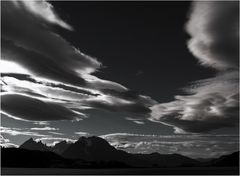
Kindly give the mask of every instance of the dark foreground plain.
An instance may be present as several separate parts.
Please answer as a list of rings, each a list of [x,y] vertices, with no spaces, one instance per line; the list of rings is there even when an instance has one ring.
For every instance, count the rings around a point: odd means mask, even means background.
[[[1,174],[4,175],[46,175],[44,174],[51,175],[93,175],[97,174],[102,175],[115,175],[113,174],[120,175],[239,175],[239,168],[237,167],[185,167],[181,168],[129,168],[123,169],[125,168],[117,169],[75,169],[43,168],[1,168]]]

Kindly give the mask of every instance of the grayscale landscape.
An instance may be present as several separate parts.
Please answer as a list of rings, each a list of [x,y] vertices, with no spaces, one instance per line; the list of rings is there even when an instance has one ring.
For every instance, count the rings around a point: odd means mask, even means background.
[[[1,1],[1,57],[0,62],[1,82],[1,112],[0,135],[1,159],[1,175],[90,175],[239,175],[239,1],[56,1],[40,0],[36,1],[20,0]]]

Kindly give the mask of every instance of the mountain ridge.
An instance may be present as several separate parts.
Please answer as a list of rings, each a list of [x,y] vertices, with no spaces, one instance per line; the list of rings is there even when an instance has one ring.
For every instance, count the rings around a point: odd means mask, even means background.
[[[117,165],[133,167],[179,167],[204,166],[211,166],[234,165],[236,162],[236,155],[239,155],[239,152],[235,154],[228,159],[228,155],[220,157],[219,158],[210,160],[206,162],[201,162],[195,159],[190,158],[179,154],[161,154],[156,152],[148,154],[139,154],[129,153],[125,151],[117,149],[109,144],[105,139],[99,137],[93,136],[88,137],[80,137],[77,141],[73,143],[69,143],[65,141],[62,141],[56,144],[52,147],[47,146],[41,142],[35,142],[32,138],[24,142],[19,148],[33,151],[35,150],[45,152],[52,152],[57,155],[67,160],[77,161],[81,165],[92,163],[107,163],[112,162]],[[228,161],[231,161],[231,164],[227,164]]]

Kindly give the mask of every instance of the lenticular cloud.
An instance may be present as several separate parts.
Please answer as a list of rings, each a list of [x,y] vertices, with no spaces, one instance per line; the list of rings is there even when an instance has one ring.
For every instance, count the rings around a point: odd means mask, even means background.
[[[4,65],[4,69],[2,69],[1,82],[1,89],[4,94],[1,94],[3,106],[2,111],[10,117],[17,119],[21,119],[34,121],[63,120],[70,120],[79,119],[84,115],[81,110],[88,109],[96,109],[121,112],[133,114],[139,116],[144,116],[150,112],[149,107],[156,103],[149,97],[131,93],[130,90],[122,85],[112,81],[100,79],[92,74],[101,68],[102,63],[95,58],[83,53],[77,48],[67,41],[54,30],[55,27],[60,27],[72,31],[73,27],[63,20],[60,17],[49,2],[43,0],[39,1],[5,1],[1,3],[2,7],[2,23],[1,54]],[[33,111],[32,103],[41,105],[38,107],[43,109],[45,113],[40,118],[38,111]],[[22,103],[17,106],[16,102]]]

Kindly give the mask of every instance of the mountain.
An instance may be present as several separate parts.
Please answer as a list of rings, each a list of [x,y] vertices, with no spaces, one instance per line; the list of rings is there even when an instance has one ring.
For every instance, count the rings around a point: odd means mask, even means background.
[[[54,144],[56,145],[52,147],[51,150],[52,151],[56,153],[61,155],[61,154],[72,144],[65,141],[62,141],[60,142],[56,144]]]
[[[117,150],[106,141],[104,139],[97,137],[93,136],[91,137],[80,137],[79,140],[72,144],[64,151],[62,155],[67,158],[81,158],[87,160],[107,160],[113,158],[112,154],[114,154]]]
[[[93,136],[91,137],[80,137],[79,140],[69,146],[62,154],[63,157],[73,159],[80,159],[88,161],[107,162],[113,161],[127,164],[128,165],[135,167],[149,167],[150,165],[149,163],[134,155],[121,150],[118,150],[112,146],[105,140],[99,137]]]
[[[85,167],[89,168],[116,167],[188,167],[209,166],[207,167],[216,166],[238,166],[239,160],[239,151],[232,154],[223,156],[216,159],[211,159],[202,162],[183,156],[179,154],[162,154],[158,153],[144,154],[136,154],[130,153],[117,149],[112,146],[105,140],[99,137],[93,136],[91,137],[81,137],[74,143],[68,143],[65,141],[60,142],[53,147],[49,147],[45,145],[41,142],[36,142],[32,139],[30,139],[25,142],[20,146],[19,151],[21,153],[23,149],[28,149],[26,152],[30,154],[30,150],[36,152],[45,152],[44,154],[40,155],[33,153],[36,157],[37,161],[39,156],[41,161],[42,157],[44,157],[47,159],[46,152],[50,152],[51,158],[56,158],[52,161],[57,161],[58,164],[68,167],[73,167],[80,168]],[[66,166],[66,160],[72,164]],[[51,162],[47,164],[51,166]]]
[[[239,166],[239,151],[228,155],[224,155],[216,159],[214,159],[209,163],[213,166]]]
[[[88,161],[116,161],[123,162],[131,166],[136,167],[150,167],[157,166],[161,167],[161,166],[165,167],[188,166],[192,166],[198,163],[198,161],[191,159],[187,157],[176,154],[168,155],[163,155],[158,153],[148,154],[131,154],[121,150],[116,149],[112,146],[105,140],[99,137],[91,136],[93,137],[82,137],[76,142],[70,145],[62,154],[65,158],[78,159],[76,158],[82,159]]]
[[[50,151],[50,147],[47,146],[40,141],[38,142],[34,141],[31,137],[30,139],[24,142],[19,148],[24,149],[32,150],[43,151]]]

